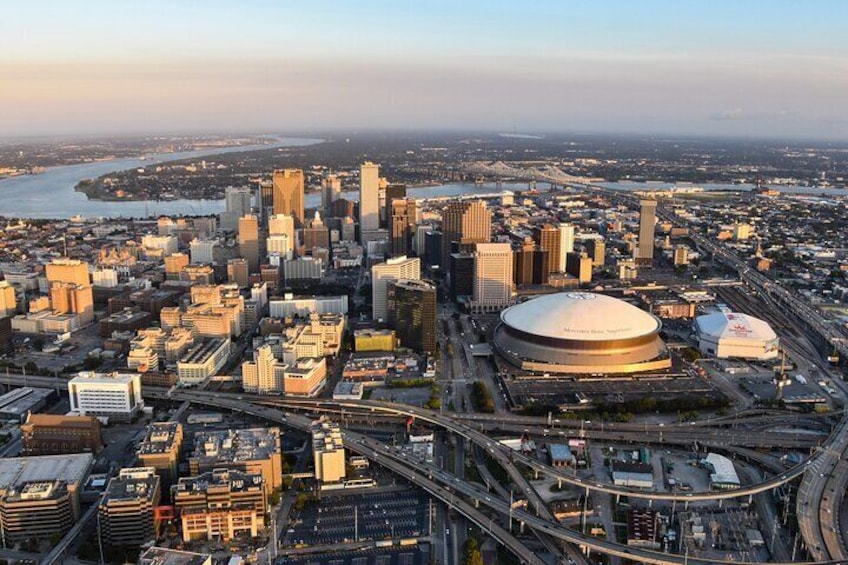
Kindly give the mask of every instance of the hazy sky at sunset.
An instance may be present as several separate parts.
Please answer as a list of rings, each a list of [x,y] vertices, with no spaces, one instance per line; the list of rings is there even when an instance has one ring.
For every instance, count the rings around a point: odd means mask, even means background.
[[[848,139],[848,39],[844,31],[848,15],[848,2],[815,0],[539,1],[258,1],[30,1],[3,3],[0,13],[0,137],[35,134],[219,131],[282,131],[309,128],[436,128],[534,131],[672,133],[704,135]]]

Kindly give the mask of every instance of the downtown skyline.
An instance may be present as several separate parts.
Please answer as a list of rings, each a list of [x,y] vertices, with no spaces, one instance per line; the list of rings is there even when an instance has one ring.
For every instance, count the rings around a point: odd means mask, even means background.
[[[847,81],[848,45],[838,32],[848,8],[839,2],[751,2],[676,3],[666,2],[538,2],[526,7],[514,2],[406,5],[375,1],[356,7],[341,3],[206,2],[202,7],[188,2],[117,7],[97,1],[70,4],[43,1],[7,7],[0,23],[0,76],[0,136],[149,133],[181,131],[260,131],[350,129],[414,129],[645,134],[838,140],[848,139],[848,115],[840,103]]]

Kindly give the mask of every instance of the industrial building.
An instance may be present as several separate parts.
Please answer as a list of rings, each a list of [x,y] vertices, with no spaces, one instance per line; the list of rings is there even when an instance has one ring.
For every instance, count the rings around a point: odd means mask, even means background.
[[[510,362],[523,370],[548,373],[587,374],[621,374],[670,368],[671,364],[665,345],[659,335],[661,323],[658,318],[624,301],[601,294],[582,292],[566,292],[545,295],[508,308],[501,313],[500,322],[495,331],[494,344],[498,352]]]
[[[38,412],[45,407],[48,401],[55,393],[53,389],[30,387],[20,387],[0,396],[0,418],[7,420],[15,420],[22,423],[30,413]]]
[[[623,461],[614,460],[611,464],[613,482],[615,486],[631,487],[649,490],[654,488],[653,466],[647,463]]]
[[[779,351],[779,339],[774,331],[767,322],[745,314],[720,312],[696,317],[694,327],[697,336],[700,350],[703,354],[720,358],[736,358],[761,360],[777,358]]]
[[[702,463],[711,472],[710,477],[710,488],[714,490],[723,490],[739,488],[741,483],[732,461],[726,457],[715,453],[709,453]]]

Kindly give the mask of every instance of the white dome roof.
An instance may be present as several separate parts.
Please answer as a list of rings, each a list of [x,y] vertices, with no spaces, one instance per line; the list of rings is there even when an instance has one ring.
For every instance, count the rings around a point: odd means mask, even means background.
[[[534,335],[567,340],[599,341],[629,339],[657,332],[662,327],[658,318],[624,301],[606,295],[586,292],[565,292],[542,296],[511,307],[502,312],[501,319],[503,323],[517,330]]]
[[[778,338],[768,323],[760,319],[741,313],[720,313],[702,315],[696,318],[696,325],[699,333],[712,336],[719,339],[733,339],[772,340]]]

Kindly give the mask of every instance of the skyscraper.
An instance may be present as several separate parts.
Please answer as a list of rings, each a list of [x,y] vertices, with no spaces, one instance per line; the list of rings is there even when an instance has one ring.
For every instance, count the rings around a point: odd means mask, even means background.
[[[579,284],[584,284],[591,281],[592,271],[592,260],[586,253],[571,252],[567,256],[566,272],[571,275],[577,278]]]
[[[56,259],[46,265],[46,275],[48,283],[60,282],[71,283],[77,285],[87,285],[90,283],[88,263],[74,259],[63,258],[61,259]]]
[[[240,255],[247,260],[249,269],[251,273],[258,273],[259,265],[259,244],[258,221],[256,216],[249,214],[239,219],[238,239]]]
[[[305,252],[309,252],[319,247],[329,249],[329,230],[320,217],[320,213],[316,210],[315,214],[308,227],[303,228],[303,244]]]
[[[391,231],[389,225],[392,203],[394,200],[406,198],[406,185],[401,183],[388,184],[385,179],[381,179],[380,187],[380,225],[387,228]]]
[[[295,221],[293,216],[285,214],[275,214],[270,217],[268,221],[269,236],[286,236],[287,246],[286,252],[289,258],[293,257],[293,252],[297,245],[295,227]],[[269,252],[271,251],[269,244]]]
[[[293,216],[295,223],[299,226],[303,224],[304,218],[304,185],[305,183],[303,171],[299,169],[286,169],[284,170],[275,170],[273,174],[273,208],[274,214],[285,214]]]
[[[536,246],[531,238],[526,238],[521,250],[514,251],[513,260],[513,277],[515,285],[538,285],[547,284],[549,279],[548,264],[548,252]]]
[[[335,174],[329,174],[322,179],[322,206],[326,213],[332,203],[340,198],[341,190],[341,180]]]
[[[436,319],[437,297],[436,287],[431,282],[418,280],[399,279],[388,281],[387,290],[387,311],[389,325],[394,328],[401,344],[418,352],[433,352],[436,348]]]
[[[251,212],[251,189],[246,187],[227,187],[225,190],[225,200],[226,210],[221,215],[221,228],[230,231],[234,231],[238,229],[238,219]]]
[[[478,243],[475,247],[474,280],[474,294],[472,308],[477,311],[493,311],[506,307],[511,303],[513,287],[513,256],[511,246],[507,243]]]
[[[366,242],[370,233],[379,229],[379,165],[370,162],[366,162],[360,166],[360,192],[359,209],[361,241]]]
[[[490,241],[492,216],[484,201],[478,200],[473,202],[463,201],[452,202],[445,207],[442,213],[442,242],[441,265],[443,270],[448,268],[451,249],[454,242],[458,243],[461,251],[471,251],[475,243],[486,243]]]
[[[603,266],[605,262],[606,251],[605,242],[603,239],[591,239],[587,245],[589,254],[592,260],[592,266]]]
[[[653,261],[656,210],[657,202],[654,200],[640,200],[639,236],[638,245],[635,258],[638,265],[651,265]]]
[[[227,261],[227,268],[228,282],[238,284],[239,287],[246,288],[249,286],[249,262],[244,258],[234,258]]]
[[[400,256],[372,266],[372,316],[374,320],[387,319],[387,286],[389,280],[403,279],[420,280],[420,259]]]
[[[547,252],[547,257],[545,267],[547,273],[555,273],[564,271],[564,265],[561,264],[562,232],[558,227],[548,223],[543,226],[539,227],[534,230],[534,236],[537,243],[542,250]]]
[[[389,220],[390,252],[393,256],[400,255],[406,255],[411,249],[411,245],[414,225],[417,212],[417,202],[413,199],[392,199],[389,205],[390,211]]]
[[[560,237],[560,259],[559,259],[562,271],[560,272],[565,272],[567,254],[574,251],[575,229],[572,224],[564,223],[559,223]]]

